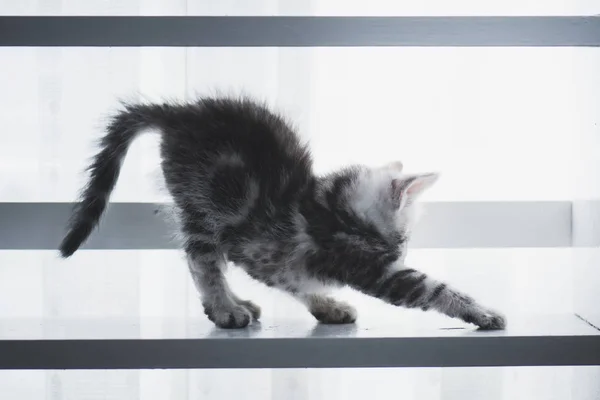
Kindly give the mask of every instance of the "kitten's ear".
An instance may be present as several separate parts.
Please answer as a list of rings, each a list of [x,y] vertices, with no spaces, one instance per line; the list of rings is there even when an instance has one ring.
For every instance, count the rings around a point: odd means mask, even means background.
[[[403,166],[402,162],[398,161],[393,161],[395,162],[391,162],[386,165],[387,168],[394,170],[397,172],[402,172],[403,168]]]
[[[391,186],[392,205],[393,204],[395,208],[401,208],[408,200],[412,201],[422,194],[425,190],[432,186],[439,178],[439,174],[435,173],[428,173],[424,174],[407,175],[400,178],[392,179]]]
[[[439,178],[439,173],[427,173],[425,174],[414,175],[412,180],[408,184],[406,192],[408,196],[412,196],[413,197],[421,195],[424,191],[430,188]]]

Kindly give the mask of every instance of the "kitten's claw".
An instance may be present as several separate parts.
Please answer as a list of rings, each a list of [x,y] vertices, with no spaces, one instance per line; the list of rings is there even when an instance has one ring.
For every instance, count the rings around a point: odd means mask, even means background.
[[[250,322],[252,318],[251,312],[241,305],[236,305],[230,308],[222,307],[217,308],[210,305],[204,305],[204,312],[210,320],[218,327],[226,329],[236,329],[245,328]]]

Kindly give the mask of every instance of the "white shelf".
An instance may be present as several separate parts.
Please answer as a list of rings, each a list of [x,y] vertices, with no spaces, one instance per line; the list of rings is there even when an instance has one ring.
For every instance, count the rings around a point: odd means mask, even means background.
[[[572,203],[567,201],[554,201],[458,202],[425,202],[425,213],[409,243],[412,248],[502,248],[529,247],[546,248],[571,246]],[[92,234],[82,248],[87,249],[171,249],[179,247],[172,239],[173,229],[168,227],[164,216],[155,214],[160,204],[146,203],[111,203],[102,219],[99,229]],[[0,249],[9,250],[17,249],[56,250],[65,230],[65,226],[73,207],[72,203],[0,203],[0,213],[3,217],[3,222],[0,226]],[[456,225],[461,227],[460,234],[456,233]]]
[[[204,319],[70,319],[13,319],[0,321],[0,369],[143,369],[166,368],[291,368],[430,367],[516,366],[600,365],[600,331],[573,315],[552,316],[512,319],[506,331],[480,332],[450,320],[435,327],[430,326],[406,328],[390,322],[366,323],[343,326],[326,326],[297,321],[265,321],[243,330],[219,330]]]

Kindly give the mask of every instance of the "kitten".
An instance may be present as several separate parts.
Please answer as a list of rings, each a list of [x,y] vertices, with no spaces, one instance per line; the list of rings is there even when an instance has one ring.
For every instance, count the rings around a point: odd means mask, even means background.
[[[272,112],[265,105],[246,98],[225,98],[203,98],[188,104],[125,104],[124,109],[113,117],[101,142],[101,149],[89,167],[90,179],[69,223],[68,232],[59,247],[62,257],[70,257],[89,236],[104,212],[129,146],[141,131],[152,127],[161,132],[161,164],[168,190],[174,200],[190,273],[201,297],[205,313],[212,322],[223,328],[242,328],[260,317],[260,308],[250,301],[240,299],[229,287],[224,275],[227,259],[242,268],[254,279],[287,292],[305,305],[318,322],[334,324],[353,323],[358,316],[354,308],[329,296],[330,289],[347,286],[395,305],[426,310],[431,309],[476,325],[483,329],[503,329],[506,323],[503,316],[477,303],[471,298],[404,264],[411,228],[416,221],[418,197],[437,180],[437,174],[404,175],[400,161],[378,168],[352,166],[322,177],[314,176],[310,152],[283,117]]]

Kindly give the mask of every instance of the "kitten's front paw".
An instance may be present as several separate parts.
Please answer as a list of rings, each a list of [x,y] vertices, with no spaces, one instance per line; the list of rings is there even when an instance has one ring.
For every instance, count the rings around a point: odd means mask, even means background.
[[[252,318],[251,312],[241,305],[236,304],[235,306],[230,307],[216,306],[205,304],[204,307],[204,312],[210,320],[218,327],[228,329],[239,329],[248,326]]]
[[[326,324],[347,324],[356,322],[357,314],[356,309],[347,303],[334,301],[330,299],[331,300],[311,310],[312,315],[320,322]]]
[[[480,330],[504,330],[506,327],[506,318],[501,314],[495,311],[491,310],[486,310],[471,316],[470,318],[466,318],[465,321],[468,322],[473,323],[478,326]]]

